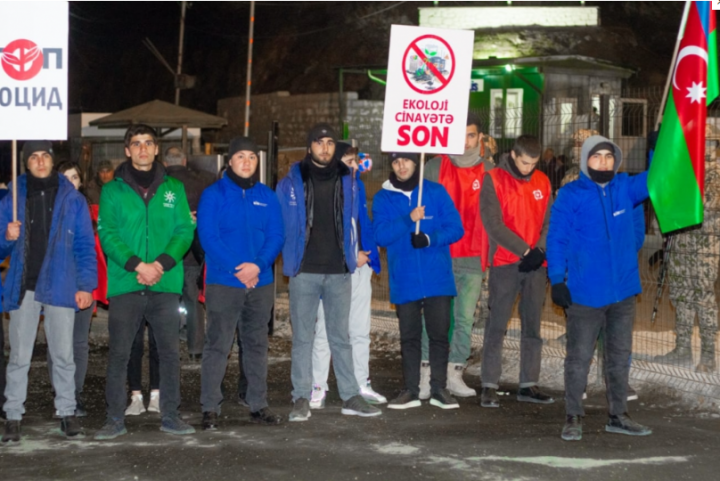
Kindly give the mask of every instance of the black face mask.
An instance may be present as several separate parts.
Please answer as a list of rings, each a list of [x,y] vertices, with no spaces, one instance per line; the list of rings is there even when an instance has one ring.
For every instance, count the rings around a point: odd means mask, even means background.
[[[595,182],[600,184],[604,184],[609,182],[613,179],[615,174],[614,170],[605,171],[601,171],[593,169],[588,166],[588,173],[590,178]]]
[[[404,181],[399,180],[394,172],[390,173],[389,179],[392,185],[397,189],[401,190],[405,192],[411,192],[418,186],[419,182],[419,169],[417,167],[411,177]]]

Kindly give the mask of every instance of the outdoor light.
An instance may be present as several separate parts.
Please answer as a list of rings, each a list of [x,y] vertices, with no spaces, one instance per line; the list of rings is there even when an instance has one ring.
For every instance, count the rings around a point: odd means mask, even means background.
[[[505,70],[508,72],[512,72],[514,69],[514,65],[510,64],[506,64],[505,66]]]

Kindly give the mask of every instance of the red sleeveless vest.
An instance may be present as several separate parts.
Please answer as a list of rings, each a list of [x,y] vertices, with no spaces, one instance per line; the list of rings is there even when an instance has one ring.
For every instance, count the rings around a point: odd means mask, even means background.
[[[547,176],[536,169],[529,181],[519,181],[504,169],[496,168],[489,172],[501,207],[504,224],[533,248],[539,240],[551,191],[551,185]],[[499,266],[517,263],[521,258],[499,245],[493,257],[493,266]]]
[[[450,246],[450,253],[452,258],[480,256],[484,258],[487,254],[487,248],[483,249],[484,229],[481,221],[479,205],[481,188],[485,171],[485,167],[483,161],[475,166],[467,168],[461,168],[454,166],[448,156],[444,155],[441,158],[441,163],[438,180],[446,189],[460,215],[465,233],[462,238]]]

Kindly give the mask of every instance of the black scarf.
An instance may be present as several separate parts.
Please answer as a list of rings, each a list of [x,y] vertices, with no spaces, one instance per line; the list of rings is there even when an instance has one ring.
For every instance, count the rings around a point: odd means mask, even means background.
[[[515,160],[512,157],[508,158],[508,163],[514,175],[518,178],[524,180],[528,181],[534,172],[536,167],[535,167],[526,175],[522,174],[518,168],[515,162]]]
[[[605,184],[609,182],[613,179],[615,174],[614,170],[605,171],[601,171],[593,169],[588,166],[588,172],[590,179],[599,184]]]
[[[48,177],[42,178],[38,178],[32,175],[32,174],[28,169],[27,174],[27,194],[32,195],[37,192],[46,191],[52,189],[57,189],[59,186],[59,178],[57,172],[52,172]]]
[[[419,182],[419,170],[417,167],[411,177],[404,181],[399,180],[394,172],[390,173],[389,179],[391,183],[395,188],[400,190],[404,192],[411,192],[418,186]]]
[[[138,185],[144,189],[149,189],[153,182],[155,178],[157,169],[157,163],[153,162],[151,170],[146,171],[142,171],[135,168],[130,161],[129,166],[131,175],[138,184]]]
[[[328,181],[334,179],[338,174],[338,161],[334,156],[330,163],[325,167],[318,167],[312,160],[310,157],[307,162],[312,179],[320,181]]]
[[[255,185],[256,181],[255,177],[255,173],[249,178],[243,178],[236,174],[234,172],[230,166],[226,170],[226,174],[230,180],[231,180],[242,189],[246,190],[250,189]]]

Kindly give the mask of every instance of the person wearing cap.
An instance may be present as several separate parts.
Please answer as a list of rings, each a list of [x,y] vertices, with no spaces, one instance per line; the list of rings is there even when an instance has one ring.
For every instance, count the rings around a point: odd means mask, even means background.
[[[230,142],[228,166],[223,177],[206,189],[201,198],[198,210],[198,233],[206,255],[206,304],[208,312],[208,325],[202,360],[201,383],[202,427],[206,430],[217,429],[220,405],[223,400],[221,387],[236,329],[243,345],[242,362],[248,385],[245,399],[249,405],[251,422],[275,426],[283,422],[283,418],[270,410],[267,400],[268,324],[274,299],[273,274],[272,266],[280,252],[284,241],[283,223],[276,193],[258,181],[259,150],[254,142],[246,137],[237,137]]]
[[[307,157],[291,166],[288,175],[278,183],[277,192],[285,227],[285,240],[283,248],[283,274],[289,277],[290,311],[293,334],[291,377],[293,386],[292,398],[294,405],[288,421],[307,421],[311,415],[309,403],[311,398],[313,377],[312,352],[315,326],[319,304],[322,299],[325,316],[325,324],[340,396],[343,401],[342,414],[368,417],[380,415],[381,411],[364,400],[354,373],[352,351],[348,333],[352,283],[351,278],[357,267],[357,238],[354,234],[354,228],[358,223],[359,192],[352,170],[335,156],[336,134],[330,125],[322,123],[314,126],[307,135]]]
[[[365,186],[360,177],[357,161],[358,149],[344,142],[337,143],[335,156],[353,170],[358,187],[359,209],[359,223],[353,226],[358,243],[357,250],[357,268],[352,275],[352,282],[349,325],[349,337],[352,348],[354,374],[360,388],[360,393],[370,404],[385,404],[388,400],[371,387],[369,370],[372,290],[371,281],[373,272],[379,274],[381,269],[380,258],[373,234],[373,226],[368,214]],[[310,405],[311,409],[323,409],[325,402],[331,355],[325,327],[325,313],[321,302],[318,312],[312,356],[313,376],[313,389]]]
[[[390,301],[395,304],[399,323],[405,388],[387,406],[392,409],[405,409],[420,406],[420,381],[421,341],[424,315],[426,329],[429,340],[430,383],[431,389],[430,404],[445,409],[459,408],[459,405],[446,388],[449,350],[449,334],[452,298],[457,295],[449,246],[462,238],[464,231],[459,214],[444,186],[428,180],[422,180],[422,206],[418,206],[420,180],[417,153],[390,153],[392,170],[389,180],[385,181],[373,200],[374,237],[378,245],[387,249],[390,284]],[[420,221],[420,233],[415,233],[417,221]]]
[[[100,200],[101,192],[102,187],[113,179],[114,175],[114,168],[112,162],[108,160],[104,160],[98,163],[96,174],[88,183],[86,190],[86,195],[90,205],[98,205]]]
[[[541,145],[536,137],[521,134],[515,141],[509,158],[487,174],[484,179],[480,199],[481,217],[489,243],[488,261],[490,266],[489,286],[489,302],[490,314],[486,324],[483,343],[481,407],[499,408],[497,391],[502,370],[502,352],[504,339],[516,299],[520,296],[519,308],[521,327],[519,385],[517,401],[544,404],[554,403],[553,399],[538,388],[542,354],[541,317],[546,288],[545,248],[552,201],[552,189],[548,177],[536,168],[541,156]]]
[[[483,136],[482,122],[476,114],[470,112],[467,119],[465,149],[464,155],[441,155],[430,160],[425,167],[424,174],[425,178],[439,183],[445,187],[461,217],[465,233],[461,239],[450,246],[453,271],[458,294],[453,303],[453,330],[450,349],[447,378],[447,387],[451,394],[460,397],[471,397],[476,395],[476,391],[465,384],[463,377],[466,364],[471,352],[471,336],[474,323],[476,306],[481,297],[484,272],[482,236],[483,227],[480,217],[480,195],[484,174],[495,166],[487,159],[485,146],[481,140]],[[420,399],[430,398],[430,366],[428,360],[428,339],[423,335]]]
[[[133,343],[142,322],[147,321],[152,327],[159,354],[161,431],[173,434],[191,434],[195,429],[180,418],[178,411],[180,403],[179,330],[179,303],[184,277],[182,261],[193,239],[195,224],[188,205],[184,187],[180,181],[168,175],[163,165],[155,160],[159,150],[156,132],[147,125],[138,124],[127,128],[124,141],[127,160],[117,168],[114,179],[102,188],[98,229],[102,247],[108,259],[109,349],[106,384],[107,419],[95,436],[99,440],[112,439],[127,433],[125,423],[127,367]]]
[[[638,436],[651,435],[651,429],[632,420],[627,413],[627,394],[633,329],[636,307],[636,296],[642,292],[638,261],[639,238],[645,234],[637,228],[636,207],[648,198],[647,171],[632,177],[625,173],[618,173],[622,163],[622,152],[618,146],[605,137],[595,135],[586,139],[581,148],[580,177],[560,189],[553,205],[547,242],[548,275],[552,286],[552,301],[567,311],[567,339],[565,365],[565,387],[566,421],[561,434],[562,440],[573,441],[582,439],[583,395],[598,336],[603,332],[605,381],[607,393],[609,418],[605,428],[607,432]]]
[[[56,413],[61,419],[61,430],[69,438],[76,438],[82,431],[76,417],[75,366],[73,355],[73,339],[75,311],[89,308],[93,301],[92,292],[98,284],[93,230],[86,201],[67,179],[53,170],[54,154],[50,141],[28,141],[23,145],[22,157],[28,172],[18,177],[11,189],[17,188],[17,221],[13,221],[13,202],[10,194],[0,202],[0,224],[6,228],[0,239],[0,254],[10,253],[11,258],[4,289],[3,310],[10,313],[9,338],[11,351],[7,371],[6,400],[3,408],[7,417],[2,443],[20,441],[20,425],[25,409],[24,404],[27,396],[28,376],[41,310],[44,314],[44,328],[49,350],[54,361],[52,373]]]

